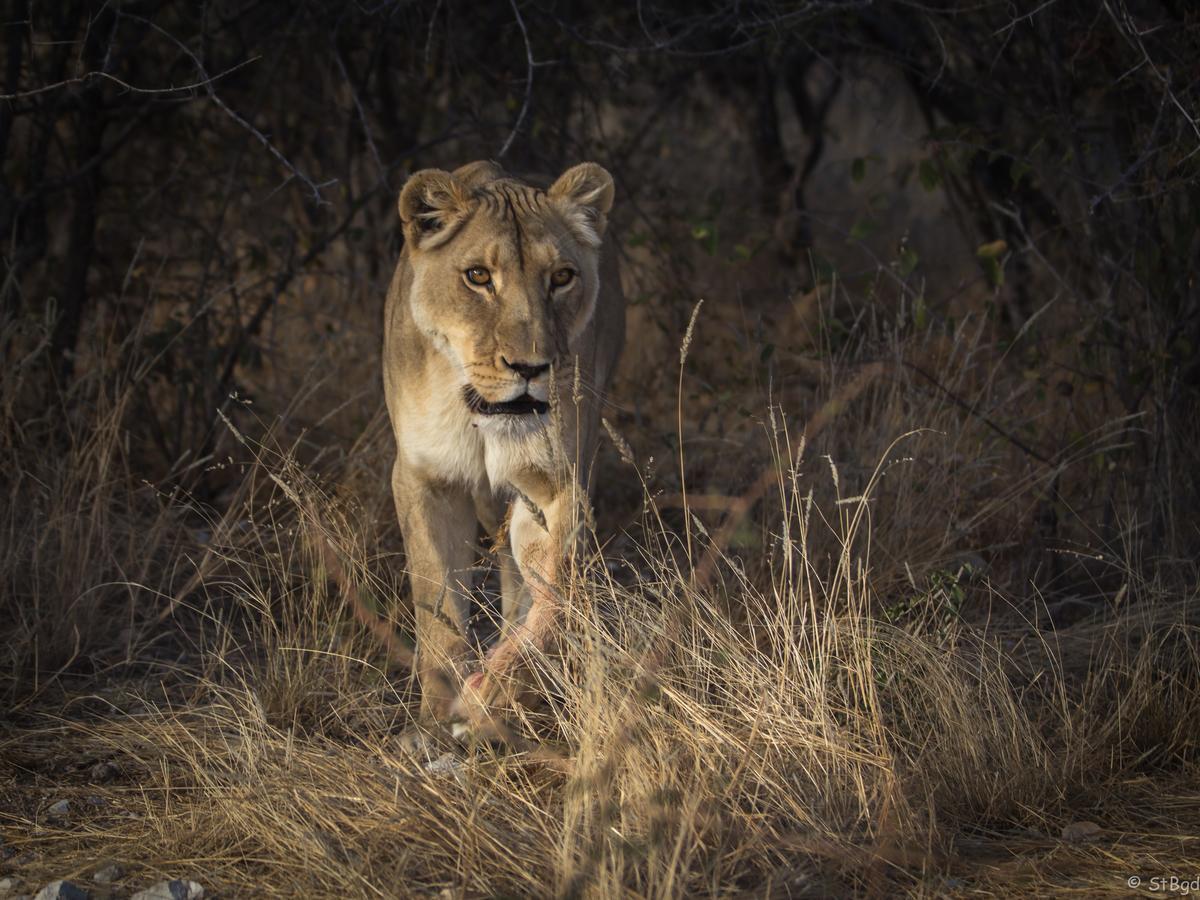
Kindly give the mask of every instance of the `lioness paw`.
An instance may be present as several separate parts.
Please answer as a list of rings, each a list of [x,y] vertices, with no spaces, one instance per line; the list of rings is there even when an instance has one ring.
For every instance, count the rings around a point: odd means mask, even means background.
[[[394,746],[401,754],[413,757],[425,762],[433,761],[445,751],[449,743],[447,739],[454,734],[439,728],[416,724],[407,728],[394,739]]]
[[[503,707],[499,702],[502,692],[494,677],[485,672],[471,673],[464,681],[461,692],[450,708],[451,734],[460,742],[482,741],[517,747],[523,743],[513,730],[504,720],[500,714]]]
[[[488,709],[486,684],[487,680],[484,672],[475,672],[465,677],[460,692],[449,709],[449,719],[457,725],[470,725],[474,723],[486,721],[491,718]]]

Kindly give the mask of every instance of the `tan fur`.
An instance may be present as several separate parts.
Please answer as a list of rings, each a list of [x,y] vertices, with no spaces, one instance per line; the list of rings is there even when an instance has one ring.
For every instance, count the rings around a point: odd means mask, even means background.
[[[494,163],[476,162],[454,171],[425,170],[412,175],[398,199],[406,242],[387,298],[383,355],[385,394],[397,444],[392,486],[407,555],[417,619],[417,673],[421,684],[423,719],[464,722],[478,733],[494,727],[496,711],[520,692],[524,649],[549,647],[561,622],[557,586],[573,546],[577,522],[588,501],[601,398],[619,357],[624,331],[624,305],[613,251],[601,243],[613,194],[612,177],[590,162],[570,168],[545,190],[506,176]],[[473,667],[465,635],[470,572],[476,560],[479,523],[499,539],[504,621],[501,639],[485,663]],[[547,415],[483,416],[472,412],[463,392],[469,384],[485,402],[505,402],[526,394],[552,405]],[[488,269],[493,282],[485,288],[470,284],[464,273],[475,265]],[[568,286],[551,290],[550,274],[564,267],[578,273]],[[528,379],[510,366],[551,364],[549,371]]]

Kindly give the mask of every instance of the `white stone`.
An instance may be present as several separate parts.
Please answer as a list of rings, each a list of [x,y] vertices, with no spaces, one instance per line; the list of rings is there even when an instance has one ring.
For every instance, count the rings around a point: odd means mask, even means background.
[[[158,883],[133,895],[131,900],[201,900],[204,896],[204,888],[194,881],[178,880],[172,880]]]
[[[122,878],[125,873],[124,869],[117,863],[112,863],[102,867],[95,872],[92,877],[93,881],[99,884],[110,884]]]

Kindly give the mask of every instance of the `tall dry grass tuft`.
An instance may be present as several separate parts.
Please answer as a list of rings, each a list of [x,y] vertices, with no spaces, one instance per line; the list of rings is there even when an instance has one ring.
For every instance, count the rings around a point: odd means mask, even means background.
[[[133,387],[125,373],[106,378],[126,347],[110,347],[109,359],[92,376],[79,379],[67,394],[47,383],[40,362],[48,344],[48,330],[32,334],[19,322],[5,321],[0,329],[0,342],[11,348],[34,347],[7,367],[0,384],[0,487],[5,511],[0,526],[0,586],[11,610],[0,656],[4,660],[1,696],[16,709],[40,694],[65,672],[94,670],[99,658],[129,662],[144,655],[158,637],[140,632],[141,611],[169,589],[175,568],[184,563],[189,542],[183,522],[188,507],[179,495],[161,490],[140,479],[131,464],[126,425],[132,407]]]

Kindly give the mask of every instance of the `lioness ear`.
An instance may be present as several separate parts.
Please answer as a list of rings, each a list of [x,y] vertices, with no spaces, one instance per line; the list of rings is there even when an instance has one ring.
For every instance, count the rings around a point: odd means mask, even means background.
[[[589,162],[579,164],[565,171],[548,190],[549,197],[560,201],[560,205],[568,215],[568,223],[581,240],[594,246],[598,245],[606,225],[606,217],[612,205],[614,193],[613,179],[605,169],[597,164]]]
[[[469,205],[469,191],[448,172],[437,169],[426,169],[414,173],[401,190],[398,205],[406,242],[422,250],[435,247],[449,239],[467,216]]]
[[[488,160],[479,160],[462,166],[454,170],[452,174],[454,180],[469,190],[473,190],[492,181],[505,177],[505,173],[498,163]]]

